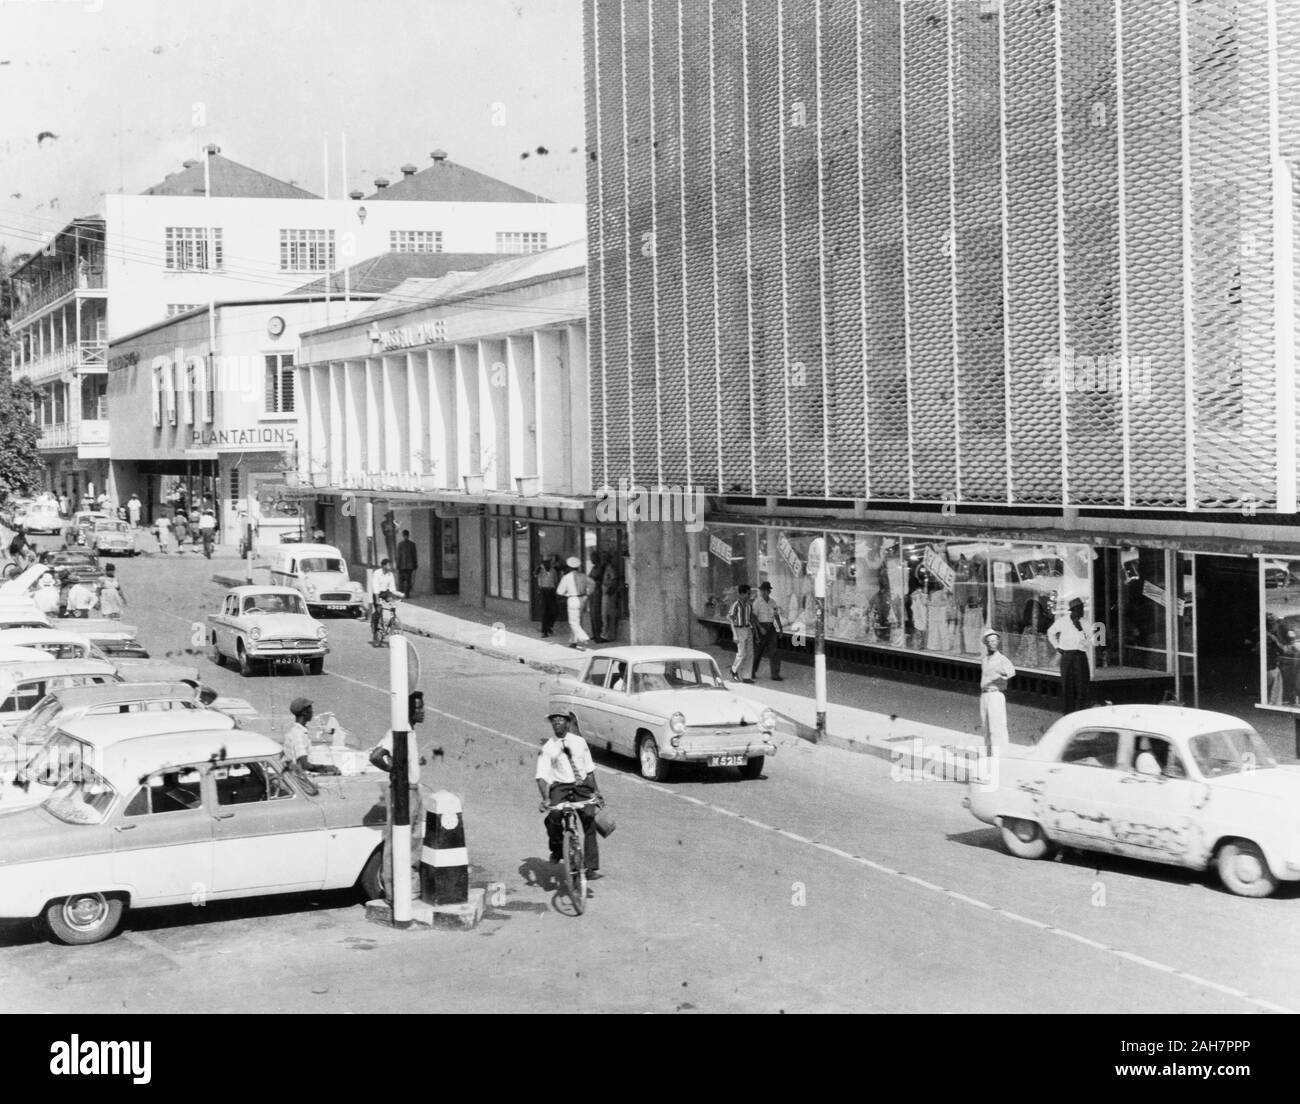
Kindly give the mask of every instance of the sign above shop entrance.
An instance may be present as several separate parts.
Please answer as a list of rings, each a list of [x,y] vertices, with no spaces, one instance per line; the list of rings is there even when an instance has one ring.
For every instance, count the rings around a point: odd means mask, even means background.
[[[249,429],[216,430],[212,429],[195,430],[192,435],[193,446],[203,447],[224,446],[268,446],[293,444],[295,440],[295,428],[290,426],[284,427],[257,427]]]
[[[379,332],[377,340],[385,351],[441,342],[445,341],[445,321],[441,319]]]

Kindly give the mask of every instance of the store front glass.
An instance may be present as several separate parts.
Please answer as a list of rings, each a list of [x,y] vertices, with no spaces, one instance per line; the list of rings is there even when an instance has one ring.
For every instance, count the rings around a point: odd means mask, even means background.
[[[1060,661],[1046,639],[1046,630],[1075,596],[1092,606],[1092,549],[1084,544],[932,541],[894,534],[713,524],[697,535],[697,559],[705,567],[699,592],[692,595],[693,609],[701,619],[724,623],[739,584],[771,582],[773,600],[782,609],[787,631],[812,633],[813,581],[807,570],[811,542],[825,538],[827,565],[826,635],[827,640],[978,659],[981,633],[986,625],[1002,634],[1002,649],[1018,667],[1052,672]]]
[[[1260,637],[1264,644],[1259,676],[1260,686],[1259,705],[1300,713],[1300,558],[1286,559],[1270,559],[1260,561],[1261,620]]]

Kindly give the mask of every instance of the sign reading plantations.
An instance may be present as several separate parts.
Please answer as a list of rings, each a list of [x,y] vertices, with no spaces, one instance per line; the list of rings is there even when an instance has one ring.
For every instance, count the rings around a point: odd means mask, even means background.
[[[205,429],[195,430],[192,435],[194,445],[200,447],[225,446],[262,446],[291,444],[295,442],[295,427],[256,427],[249,429],[239,429],[225,430]]]

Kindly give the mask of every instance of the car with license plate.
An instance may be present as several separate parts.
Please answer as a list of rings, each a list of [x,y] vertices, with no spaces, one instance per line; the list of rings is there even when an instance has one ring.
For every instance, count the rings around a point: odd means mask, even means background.
[[[766,757],[777,754],[775,713],[737,695],[726,686],[713,658],[708,653],[675,647],[633,646],[590,651],[577,677],[561,681],[551,694],[548,709],[569,714],[573,726],[591,746],[637,759],[643,777],[664,780],[674,763],[698,763],[713,767],[737,767],[746,779],[760,778]]]
[[[65,687],[117,683],[125,680],[107,661],[92,660],[58,660],[0,666],[0,732],[12,731],[37,704],[51,691]]]
[[[1053,724],[1026,756],[1001,755],[968,786],[967,807],[981,821],[998,826],[1005,850],[1021,858],[1044,858],[1062,846],[1202,870],[1214,867],[1226,889],[1243,897],[1269,896],[1281,881],[1300,881],[1300,767],[1279,765],[1266,744],[1248,723],[1226,714],[1167,705],[1112,705],[1072,712]]]
[[[87,547],[98,555],[120,555],[135,556],[137,552],[133,533],[126,521],[107,518],[95,520],[87,535]]]
[[[310,675],[322,674],[325,655],[329,652],[326,630],[312,619],[299,592],[289,587],[246,585],[233,588],[223,598],[220,610],[207,618],[207,636],[218,666],[230,659],[243,675],[250,676],[258,666],[272,668],[287,662],[302,664]]]
[[[303,596],[309,612],[315,615],[323,613],[340,613],[359,617],[364,615],[367,600],[364,588],[350,578],[346,562],[341,552],[333,546],[316,543],[297,543],[283,545],[273,550],[270,556],[270,582],[274,584],[293,588]]]
[[[86,765],[92,765],[107,743],[120,739],[154,735],[168,735],[191,731],[212,731],[235,729],[233,718],[202,707],[192,698],[181,704],[170,699],[155,699],[119,713],[102,713],[103,705],[91,714],[61,716],[40,745],[34,748],[18,741],[16,732],[0,750],[4,759],[12,753],[17,768],[0,794],[0,837],[4,833],[5,814],[40,805],[53,789]]]
[[[265,735],[231,729],[126,737],[83,719],[75,732],[88,745],[81,768],[57,785],[40,806],[0,816],[0,916],[35,919],[54,939],[67,944],[91,944],[112,936],[129,910],[192,902],[197,885],[209,901],[286,893],[361,888],[368,899],[382,896],[381,852],[384,821],[382,782],[369,775],[311,778],[287,767],[281,747]]]

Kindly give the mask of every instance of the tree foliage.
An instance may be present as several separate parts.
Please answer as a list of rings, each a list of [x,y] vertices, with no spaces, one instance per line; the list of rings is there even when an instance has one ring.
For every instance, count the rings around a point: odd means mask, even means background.
[[[35,493],[43,484],[43,465],[38,450],[38,432],[32,418],[34,392],[30,381],[24,379],[15,383],[11,377],[11,350],[14,340],[10,327],[13,299],[10,275],[14,265],[5,248],[0,245],[0,499]]]

